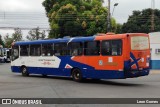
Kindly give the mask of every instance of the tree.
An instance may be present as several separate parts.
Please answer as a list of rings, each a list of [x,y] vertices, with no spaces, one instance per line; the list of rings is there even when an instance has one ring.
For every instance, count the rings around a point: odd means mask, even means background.
[[[13,29],[16,31],[12,34],[12,39],[16,42],[17,41],[21,41],[22,39],[22,35],[23,35],[21,30],[22,29],[18,28]]]
[[[10,38],[8,34],[4,37],[5,45],[6,48],[11,48],[11,44],[12,44],[14,40],[11,36]]]
[[[132,32],[132,33],[136,32],[137,34],[137,32],[142,33],[147,33],[151,32],[151,17],[152,9],[148,8],[150,9],[145,9],[141,11],[133,11],[133,14],[130,16],[129,17],[127,22],[123,24],[122,28],[122,32],[128,33]],[[160,31],[160,10],[156,9],[154,11],[155,18],[154,21],[155,19],[154,25],[155,23],[155,30],[153,31]]]
[[[93,35],[97,33],[106,33],[107,25],[107,21],[106,23],[107,17],[107,8],[106,8],[102,6],[103,0],[57,0],[46,0],[42,3],[45,8],[47,17],[49,18],[49,21],[51,29],[49,36],[51,38],[57,38],[65,36],[86,36]],[[116,25],[112,25],[114,29],[115,26]],[[112,21],[113,23],[115,22],[113,21]]]
[[[2,41],[2,36],[0,34],[0,46],[6,47],[5,46],[3,39]]]
[[[44,39],[46,37],[44,29],[42,32],[41,32],[38,26],[37,28],[33,29],[28,32],[29,36],[28,34],[26,38],[28,38],[26,39],[33,41],[31,40],[35,40]]]
[[[6,36],[4,38],[6,48],[11,48],[11,44],[14,42],[18,41],[22,41],[23,40],[22,36],[23,36],[22,32],[20,28],[15,28],[14,31],[15,31],[10,38],[9,34],[6,34]]]
[[[119,24],[119,22],[116,26],[116,33],[118,34],[122,33],[122,24]]]

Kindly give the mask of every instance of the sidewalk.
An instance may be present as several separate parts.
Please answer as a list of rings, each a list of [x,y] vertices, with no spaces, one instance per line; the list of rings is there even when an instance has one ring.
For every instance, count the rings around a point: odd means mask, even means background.
[[[150,70],[150,74],[160,74],[160,70]]]

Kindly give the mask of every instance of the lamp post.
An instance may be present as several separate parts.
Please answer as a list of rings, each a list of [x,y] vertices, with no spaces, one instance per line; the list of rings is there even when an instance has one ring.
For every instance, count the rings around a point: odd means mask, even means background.
[[[111,20],[110,11],[110,0],[108,0],[108,11],[107,24],[107,32],[110,32],[111,30],[111,23],[110,18]]]
[[[108,11],[107,24],[107,32],[110,32],[111,30],[111,19],[110,6],[110,0],[108,0]],[[113,17],[114,10],[117,5],[118,7],[118,3],[115,3],[113,8],[112,15]]]
[[[112,17],[116,6],[118,6],[118,3],[115,3],[113,8],[112,15]]]

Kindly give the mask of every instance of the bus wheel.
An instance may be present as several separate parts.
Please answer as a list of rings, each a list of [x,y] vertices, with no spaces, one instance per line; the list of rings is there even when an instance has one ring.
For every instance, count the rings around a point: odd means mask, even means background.
[[[72,77],[74,81],[78,82],[82,82],[82,80],[83,80],[81,71],[78,69],[76,68],[72,70]]]
[[[29,76],[29,72],[28,74],[27,69],[26,67],[22,67],[21,72],[22,72],[22,76]]]
[[[42,74],[42,77],[45,78],[48,76],[46,74]]]

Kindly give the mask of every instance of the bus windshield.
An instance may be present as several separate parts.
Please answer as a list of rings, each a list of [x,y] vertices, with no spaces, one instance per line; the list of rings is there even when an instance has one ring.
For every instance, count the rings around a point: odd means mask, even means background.
[[[149,41],[148,37],[142,36],[135,36],[131,37],[131,50],[144,50],[149,49]]]

